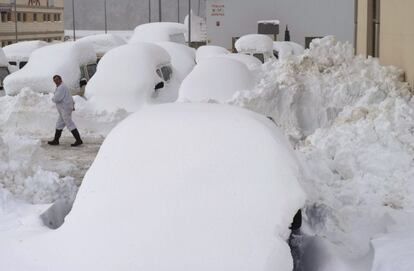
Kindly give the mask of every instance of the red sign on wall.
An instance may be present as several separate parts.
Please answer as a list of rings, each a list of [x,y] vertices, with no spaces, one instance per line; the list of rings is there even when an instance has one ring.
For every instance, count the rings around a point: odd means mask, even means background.
[[[211,16],[223,16],[226,14],[224,13],[225,5],[223,4],[211,4],[211,8],[210,13]]]

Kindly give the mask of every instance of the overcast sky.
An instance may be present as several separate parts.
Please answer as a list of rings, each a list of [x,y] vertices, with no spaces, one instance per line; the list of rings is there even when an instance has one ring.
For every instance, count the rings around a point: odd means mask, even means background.
[[[149,13],[148,8],[149,0],[107,0],[108,29],[113,30],[133,30],[137,25],[148,22]],[[74,0],[75,4],[75,15],[76,29],[89,30],[104,30],[104,0]],[[180,4],[180,22],[183,22],[184,17],[188,12],[188,0],[161,0],[162,6],[162,16],[163,21],[177,21],[178,13],[178,1]],[[65,0],[65,29],[72,29],[72,0]],[[204,18],[205,10],[205,0],[191,0],[193,12],[197,13],[199,9],[201,14]],[[152,21],[158,21],[158,4],[159,0],[151,0],[151,7]],[[198,2],[201,3],[199,8]]]

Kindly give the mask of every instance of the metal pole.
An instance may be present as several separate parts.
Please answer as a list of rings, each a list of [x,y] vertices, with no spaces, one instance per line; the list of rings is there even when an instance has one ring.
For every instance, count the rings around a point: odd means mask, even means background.
[[[191,0],[189,0],[188,7],[188,44],[191,48]]]
[[[180,20],[180,0],[177,0],[177,6],[178,4],[177,9],[177,21],[179,24]]]
[[[74,0],[72,0],[72,8],[73,24],[73,40],[76,41],[76,37],[75,26],[75,7]]]
[[[105,20],[105,35],[107,32],[107,0],[104,1],[104,6]]]
[[[148,22],[151,23],[151,0],[148,0],[148,4],[149,16]]]
[[[161,0],[159,0],[159,22],[162,22],[162,5]]]
[[[197,15],[200,16],[200,4],[201,0],[199,0],[198,3],[198,10]]]
[[[14,6],[15,22],[15,41],[17,44],[18,40],[18,29],[17,14],[17,0],[14,0]]]

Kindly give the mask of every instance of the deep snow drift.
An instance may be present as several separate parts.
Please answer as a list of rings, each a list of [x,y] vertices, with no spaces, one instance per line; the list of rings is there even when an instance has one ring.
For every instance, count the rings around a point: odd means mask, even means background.
[[[309,196],[306,212],[311,230],[331,243],[344,255],[353,258],[360,257],[369,252],[370,240],[385,234],[393,223],[405,223],[395,214],[409,214],[414,207],[412,197],[414,190],[414,114],[412,97],[408,84],[401,82],[402,72],[396,68],[380,66],[377,59],[354,56],[352,45],[336,42],[332,36],[319,40],[315,40],[307,51],[301,57],[290,57],[283,61],[266,63],[263,67],[264,73],[263,78],[254,91],[240,92],[230,104],[242,106],[272,117],[286,132],[295,146],[305,169],[303,183]],[[393,254],[394,250],[391,244],[386,253]],[[405,246],[406,251],[412,250],[411,246]],[[380,242],[373,242],[375,248]]]
[[[17,240],[12,236],[0,236],[1,269],[26,270],[41,270],[52,268],[63,270],[134,270],[138,268],[145,270],[238,270],[293,270],[290,250],[286,242],[290,232],[288,228],[296,211],[304,204],[305,196],[298,182],[298,164],[289,143],[273,122],[253,112],[229,106],[208,104],[168,104],[149,107],[132,115],[113,130],[106,139],[79,192],[72,210],[63,226],[56,231],[50,231]]]

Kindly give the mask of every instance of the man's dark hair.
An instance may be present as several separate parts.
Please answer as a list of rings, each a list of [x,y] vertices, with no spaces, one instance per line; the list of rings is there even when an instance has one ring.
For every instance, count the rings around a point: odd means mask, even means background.
[[[58,78],[61,80],[62,80],[61,76],[59,75],[55,75],[54,74],[53,79]]]

